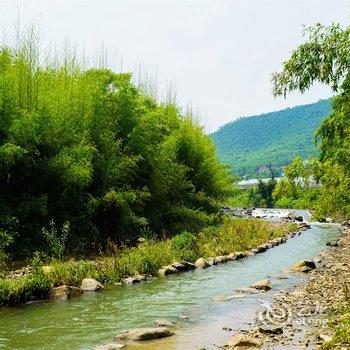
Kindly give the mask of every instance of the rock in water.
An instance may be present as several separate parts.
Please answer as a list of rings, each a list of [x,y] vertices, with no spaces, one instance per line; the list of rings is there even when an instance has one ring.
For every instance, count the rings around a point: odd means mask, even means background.
[[[292,265],[290,269],[293,272],[308,272],[311,270],[316,268],[316,265],[314,261],[312,260],[300,260]]]
[[[229,301],[231,300],[244,298],[247,296],[244,294],[235,294],[231,295],[218,295],[213,297],[212,300],[215,301]]]
[[[196,260],[195,264],[196,268],[203,268],[203,269],[208,267],[210,266],[207,261],[203,258],[200,258]]]
[[[257,348],[261,347],[263,343],[259,340],[247,335],[237,334],[239,335],[236,335],[232,336],[226,344],[226,348],[230,350],[243,349],[241,350],[246,349]]]
[[[271,289],[272,287],[271,281],[268,279],[264,279],[259,281],[258,281],[251,285],[250,287],[255,289],[262,290],[266,291]]]
[[[167,328],[165,327],[157,327],[153,328],[142,328],[132,329],[124,333],[118,334],[115,338],[116,340],[125,341],[142,341],[146,340],[162,338],[167,337],[174,335],[174,333]]]
[[[125,348],[126,345],[117,343],[111,343],[109,344],[101,345],[93,348],[93,350],[116,350]]]
[[[189,269],[188,266],[180,262],[175,262],[170,265],[175,268],[178,271],[183,272],[188,270]]]
[[[66,285],[62,285],[52,289],[50,293],[51,298],[58,299],[66,299],[82,294],[83,292],[80,288]]]
[[[209,265],[214,266],[212,265],[217,265],[218,263],[218,261],[213,257],[209,257],[208,260],[207,259]]]
[[[158,270],[159,277],[160,276],[166,276],[172,274],[178,273],[178,271],[175,267],[171,266],[163,266],[162,268]]]
[[[339,245],[339,240],[332,240],[334,241],[330,241],[326,243],[326,246],[334,247],[338,247]]]
[[[82,281],[80,289],[81,288],[84,291],[99,291],[104,289],[103,285],[101,283],[94,279],[90,278],[86,278]]]
[[[161,327],[173,327],[174,325],[175,324],[170,321],[166,320],[156,320],[155,323],[156,326]]]
[[[219,263],[223,263],[228,261],[228,258],[225,256],[218,256],[214,259]]]
[[[141,283],[141,279],[137,277],[128,277],[123,280],[125,284],[134,284]]]

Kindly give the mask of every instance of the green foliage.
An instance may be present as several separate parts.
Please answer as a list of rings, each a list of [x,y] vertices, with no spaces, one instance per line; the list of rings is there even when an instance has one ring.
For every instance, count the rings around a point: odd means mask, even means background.
[[[171,241],[171,248],[175,255],[179,257],[181,261],[182,260],[194,261],[198,256],[198,249],[196,236],[191,233],[187,232],[184,232],[180,234],[173,237]]]
[[[285,167],[285,172],[284,176],[277,184],[273,192],[273,199],[276,207],[285,208],[306,209],[304,208],[312,209],[316,209],[321,188],[316,182],[318,179],[321,165],[319,161],[313,158],[306,161],[303,161],[300,157],[296,157],[291,164]]]
[[[160,267],[171,264],[172,262],[186,259],[193,262],[200,256],[207,258],[213,256],[253,248],[273,238],[284,236],[292,230],[296,229],[294,225],[279,224],[253,219],[236,219],[225,217],[222,225],[207,228],[196,235],[185,231],[168,240],[145,239],[138,246],[125,248],[116,251],[114,255],[109,257],[101,257],[94,261],[84,260],[73,260],[63,261],[53,260],[48,270],[43,269],[40,257],[36,254],[32,262],[34,274],[14,279],[0,279],[0,305],[11,305],[35,299],[48,298],[50,288],[64,284],[78,286],[85,277],[94,278],[103,283],[112,283],[119,282],[122,278],[138,274],[147,274],[156,275]]]
[[[339,348],[340,349],[349,347],[350,343],[350,307],[347,305],[343,305],[345,306],[340,307],[333,312],[331,319],[330,326],[334,329],[334,333],[331,340],[322,344],[322,349],[328,349],[330,350]]]
[[[264,182],[260,180],[257,186],[252,187],[248,189],[248,195],[249,203],[254,207],[263,207],[272,208],[274,205],[272,195],[276,185],[276,181],[274,179],[270,179],[268,182]]]
[[[318,154],[313,137],[316,130],[324,119],[330,114],[331,110],[330,100],[322,100],[315,103],[286,109],[280,111],[254,116],[239,119],[225,125],[211,135],[216,145],[220,160],[230,165],[233,172],[245,178],[249,178],[270,177],[267,167],[271,164],[276,170],[274,175],[281,175],[282,171],[282,167],[288,164],[297,156],[305,159]]]
[[[46,63],[45,67],[40,65],[39,49],[29,38],[26,37],[13,48],[4,46],[0,49],[0,193],[1,213],[17,218],[19,223],[17,235],[12,235],[11,252],[17,257],[30,256],[34,250],[45,251],[57,258],[61,258],[65,249],[72,254],[104,250],[108,240],[121,244],[135,244],[139,236],[147,229],[160,236],[175,234],[187,229],[197,231],[204,225],[218,221],[218,203],[229,195],[232,181],[229,170],[218,162],[211,138],[173,103],[161,103],[148,96],[138,87],[133,84],[131,74],[117,74],[106,68],[86,69],[80,66],[76,57],[66,57],[61,63],[58,59]],[[49,227],[53,221],[59,228],[70,222],[70,240],[63,239],[64,234],[54,227],[43,230],[49,244],[42,239],[42,228]],[[8,237],[1,233],[2,240]]]
[[[323,185],[320,191],[318,202],[316,206],[317,215],[350,218],[350,173],[349,169],[350,161],[349,117],[350,113],[350,72],[349,65],[350,43],[350,26],[343,30],[336,23],[328,27],[319,24],[306,29],[306,41],[295,50],[288,61],[284,62],[282,71],[273,75],[274,95],[284,95],[293,90],[304,92],[315,82],[321,82],[330,85],[333,90],[341,93],[332,100],[333,111],[330,116],[323,122],[318,130],[317,135],[321,150],[321,162],[316,175]]]
[[[57,230],[55,222],[51,220],[49,225],[49,229],[43,228],[42,231],[43,236],[47,239],[48,247],[50,253],[52,257],[59,260],[63,259],[66,247],[66,243],[70,233],[70,227],[69,222],[64,223],[60,232]]]
[[[37,253],[32,260],[33,274],[18,278],[4,279],[0,279],[0,305],[13,305],[33,300],[42,299],[47,298],[52,287],[52,283],[47,276],[43,273],[42,268],[42,263]]]

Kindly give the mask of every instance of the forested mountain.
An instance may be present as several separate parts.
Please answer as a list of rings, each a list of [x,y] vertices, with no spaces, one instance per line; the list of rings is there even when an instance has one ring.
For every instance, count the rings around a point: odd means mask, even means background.
[[[218,131],[214,132],[212,136],[216,145],[219,158],[230,165],[235,174],[245,177],[255,177],[266,175],[266,166],[271,163],[277,170],[277,174],[281,171],[281,166],[288,164],[297,156],[304,158],[317,155],[317,151],[314,140],[315,131],[324,119],[331,111],[330,100],[321,100],[315,103],[299,106],[265,114],[257,115],[238,119],[221,127]]]

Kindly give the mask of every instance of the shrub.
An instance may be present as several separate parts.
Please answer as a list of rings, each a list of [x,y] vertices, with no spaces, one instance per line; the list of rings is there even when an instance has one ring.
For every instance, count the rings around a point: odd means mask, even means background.
[[[189,232],[185,231],[180,234],[175,236],[171,239],[171,248],[174,254],[179,260],[183,260],[194,261],[198,256],[198,249],[196,236]]]

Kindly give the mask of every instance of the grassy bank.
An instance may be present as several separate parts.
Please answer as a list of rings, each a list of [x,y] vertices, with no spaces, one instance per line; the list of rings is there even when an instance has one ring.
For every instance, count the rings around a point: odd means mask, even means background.
[[[326,350],[337,349],[342,349],[350,347],[350,307],[348,304],[347,306],[339,307],[333,315],[332,315],[330,323],[330,327],[333,331],[333,335],[331,340],[323,344],[322,349],[328,349]]]
[[[244,251],[255,247],[271,239],[284,236],[296,227],[292,225],[275,224],[255,219],[238,219],[226,218],[221,226],[208,227],[196,235],[188,232],[184,232],[167,240],[161,240],[145,239],[135,247],[118,249],[114,246],[115,252],[109,256],[101,257],[93,261],[87,260],[52,261],[49,268],[43,269],[43,262],[37,257],[32,261],[33,273],[16,279],[5,278],[0,280],[0,305],[13,305],[31,300],[47,298],[52,287],[64,284],[75,286],[79,286],[83,278],[92,277],[104,284],[110,284],[121,281],[123,277],[131,276],[137,274],[143,274],[156,275],[160,267],[181,260],[195,261],[197,258],[222,255],[237,251]]]

